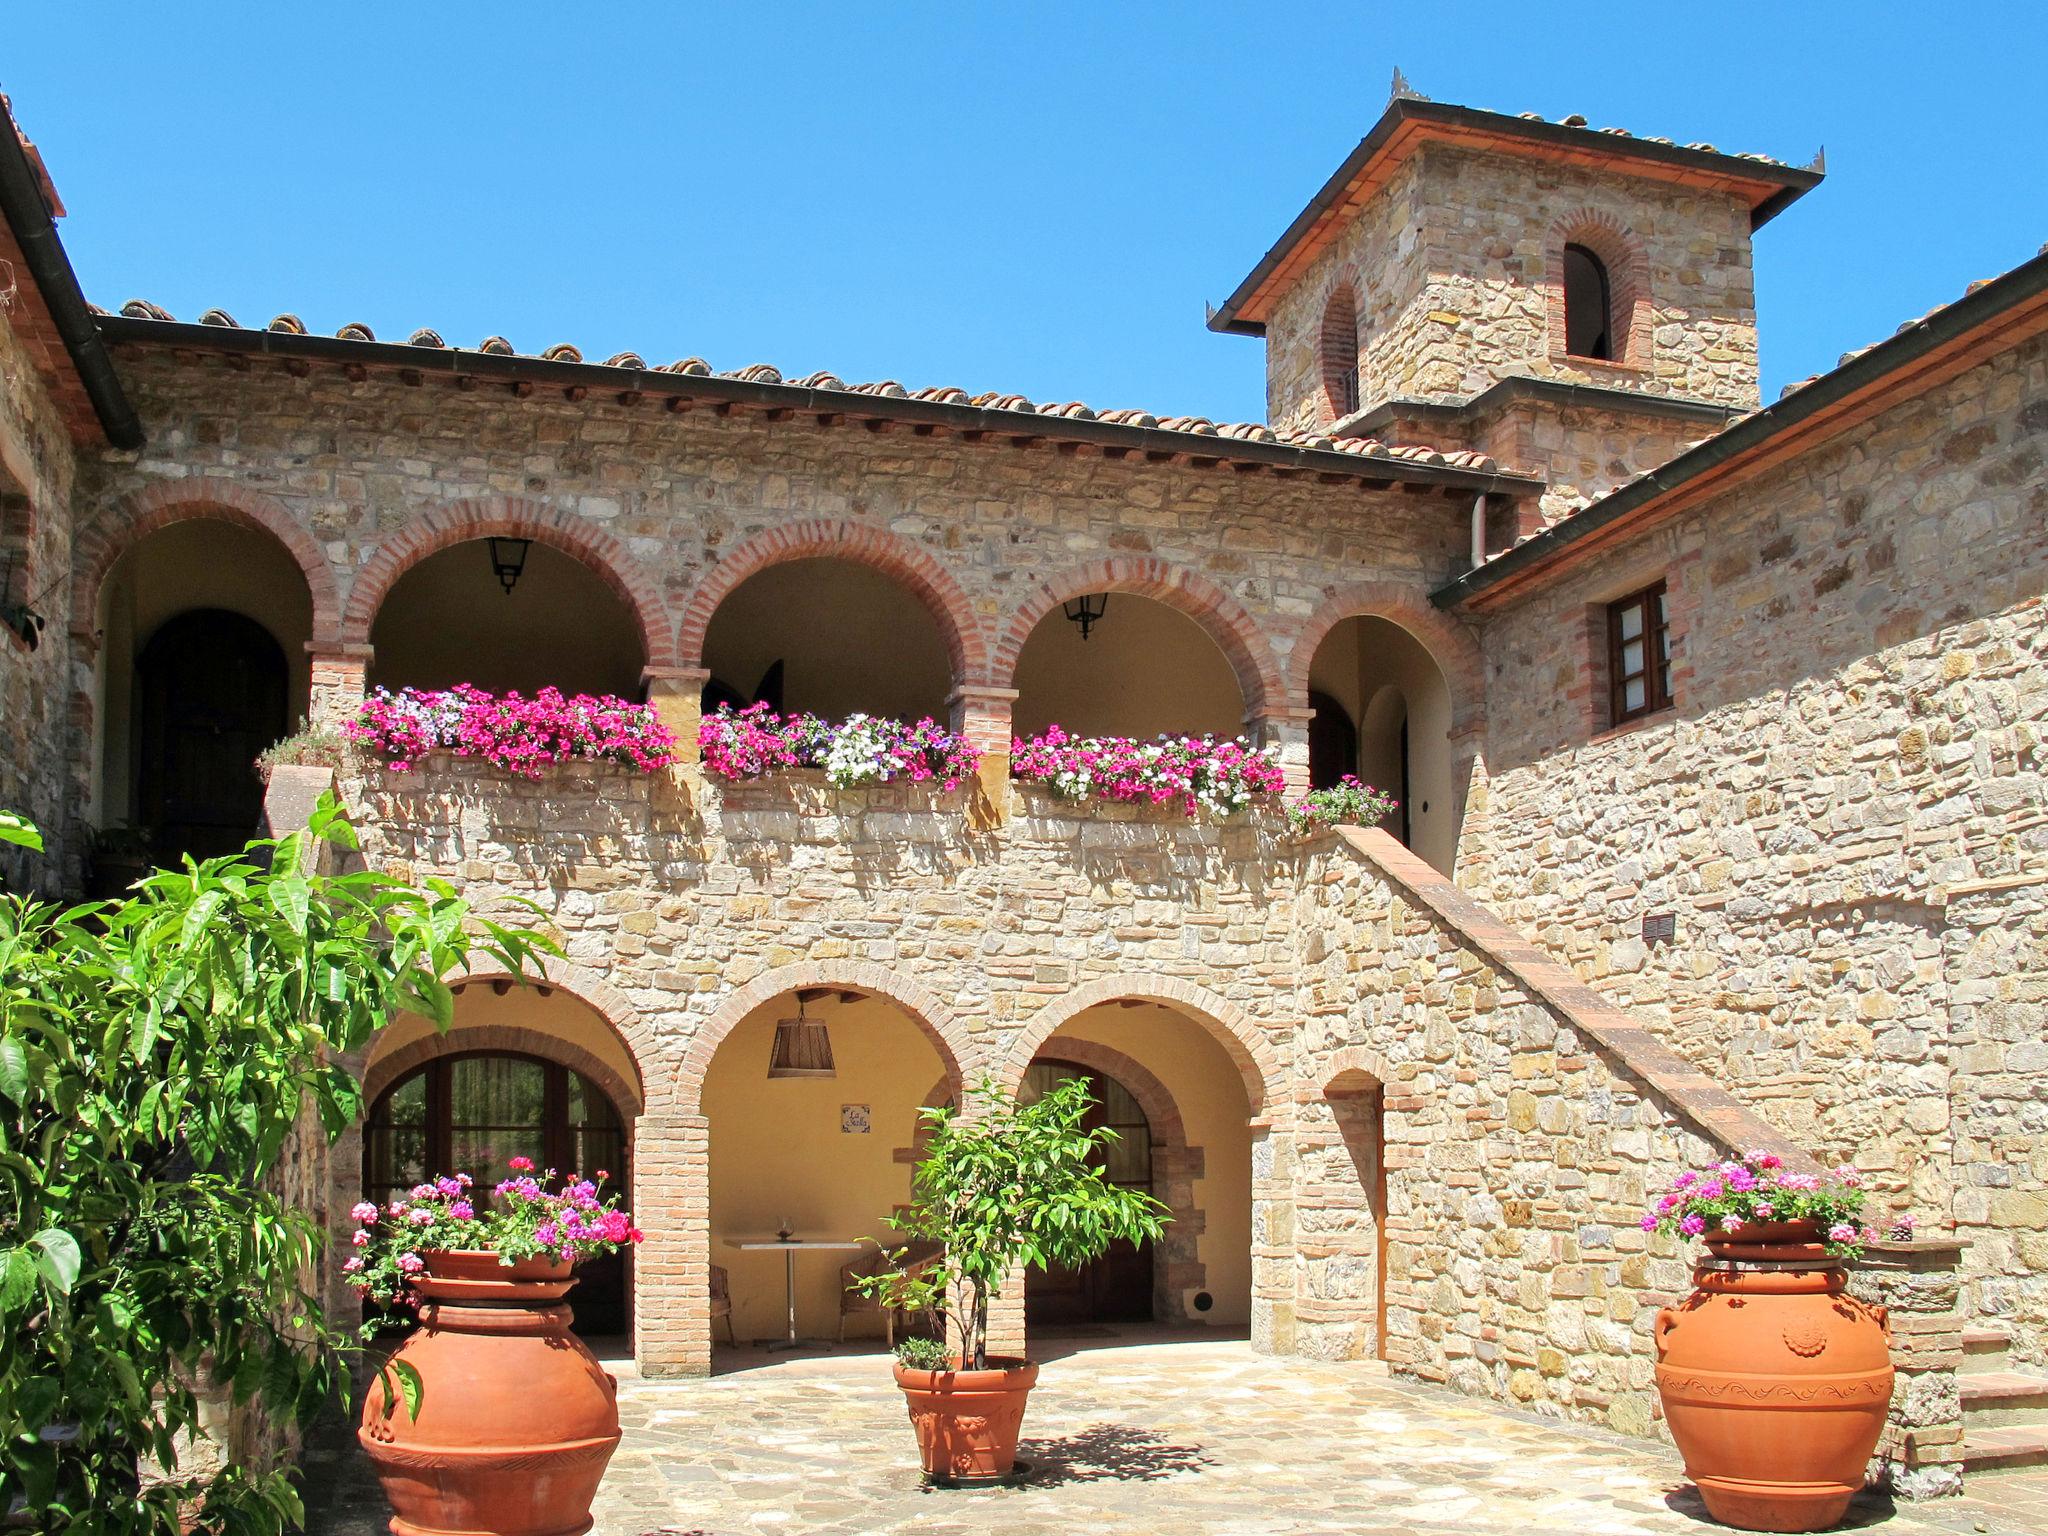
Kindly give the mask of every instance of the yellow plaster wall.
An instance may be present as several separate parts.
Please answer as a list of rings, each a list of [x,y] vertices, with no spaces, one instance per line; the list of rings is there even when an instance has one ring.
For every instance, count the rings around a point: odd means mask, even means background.
[[[1221,650],[1195,620],[1164,604],[1130,593],[1110,593],[1104,616],[1084,643],[1077,626],[1056,609],[1035,627],[1022,650],[1014,683],[1021,693],[1012,711],[1017,734],[1028,737],[1055,723],[1076,734],[1148,737],[1165,733],[1234,737],[1242,732],[1245,705],[1237,680]]]
[[[1061,1039],[1073,1037],[1105,1044],[1136,1060],[1158,1078],[1178,1105],[1189,1145],[1203,1149],[1205,1174],[1194,1183],[1194,1200],[1206,1219],[1197,1251],[1207,1270],[1207,1288],[1215,1298],[1215,1307],[1198,1319],[1210,1325],[1240,1327],[1249,1323],[1251,1283],[1251,1142],[1248,1104],[1240,1071],[1205,1027],[1171,1009],[1155,1006],[1128,1008],[1111,1005],[1083,1011],[1064,1024],[1039,1051],[1040,1056],[1057,1058]]]
[[[939,1055],[911,1020],[891,1004],[875,999],[813,1004],[806,1012],[828,1024],[838,1075],[832,1079],[767,1079],[774,1020],[794,1013],[794,997],[786,997],[749,1014],[722,1043],[705,1077],[702,1104],[710,1126],[711,1262],[729,1270],[738,1339],[780,1337],[784,1330],[784,1257],[776,1252],[743,1252],[726,1246],[728,1237],[771,1238],[785,1221],[799,1237],[894,1239],[885,1218],[909,1199],[911,1167],[893,1154],[911,1145],[917,1110],[944,1072]],[[839,1266],[855,1254],[814,1252],[796,1255],[799,1330],[806,1336],[833,1337],[838,1327]],[[841,1106],[869,1105],[871,1130],[863,1136],[841,1132]],[[852,1320],[848,1335],[880,1334],[880,1321],[872,1316]]]

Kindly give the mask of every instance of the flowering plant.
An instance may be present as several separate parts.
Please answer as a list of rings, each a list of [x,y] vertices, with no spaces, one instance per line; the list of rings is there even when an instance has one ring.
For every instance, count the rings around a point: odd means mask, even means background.
[[[1750,1151],[1739,1161],[1727,1159],[1701,1171],[1686,1170],[1677,1175],[1669,1190],[1641,1220],[1641,1229],[1692,1237],[1707,1234],[1736,1236],[1749,1224],[1810,1222],[1819,1229],[1830,1255],[1854,1259],[1877,1234],[1861,1220],[1867,1196],[1854,1169],[1845,1165],[1822,1175],[1788,1171],[1774,1153]]]
[[[429,1267],[423,1255],[437,1251],[494,1251],[507,1266],[520,1259],[540,1258],[569,1264],[641,1242],[643,1235],[613,1198],[601,1196],[598,1189],[608,1176],[602,1169],[588,1180],[572,1172],[557,1190],[546,1187],[557,1178],[553,1168],[536,1175],[531,1158],[509,1159],[510,1176],[495,1185],[487,1207],[479,1209],[469,1174],[441,1175],[380,1206],[365,1199],[350,1210],[358,1226],[342,1269],[350,1284],[368,1300],[384,1306],[413,1304],[414,1281]]]
[[[1055,723],[1037,736],[1011,743],[1011,774],[1017,781],[1042,784],[1065,800],[1092,798],[1178,807],[1191,818],[1200,810],[1224,818],[1248,808],[1255,796],[1279,793],[1285,786],[1275,747],[1253,748],[1245,740],[1163,736],[1149,742],[1119,737],[1088,738],[1071,735]]]
[[[1288,809],[1288,819],[1291,830],[1300,835],[1308,835],[1336,825],[1373,826],[1388,817],[1398,806],[1398,800],[1346,773],[1335,785],[1311,791]]]
[[[516,691],[494,695],[464,683],[447,690],[377,689],[343,730],[395,771],[408,771],[432,751],[449,750],[459,757],[476,757],[526,778],[539,779],[548,765],[573,760],[617,762],[649,773],[671,763],[677,742],[650,706],[607,695],[566,695],[548,686],[528,699]]]
[[[760,703],[736,712],[727,704],[700,722],[699,742],[706,771],[730,780],[756,779],[785,767],[821,767],[835,788],[854,788],[906,779],[912,782],[936,781],[951,792],[977,771],[980,753],[966,738],[949,731],[927,717],[910,724],[857,712],[836,725],[808,712],[781,716]]]

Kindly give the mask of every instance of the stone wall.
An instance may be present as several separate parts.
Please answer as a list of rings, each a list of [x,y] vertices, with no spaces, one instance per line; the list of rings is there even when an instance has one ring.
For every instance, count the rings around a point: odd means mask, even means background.
[[[2048,464],[2048,344],[2037,337],[1628,542],[1504,607],[1487,621],[1489,783],[1475,791],[1463,857],[1471,888],[1799,1141],[1864,1168],[1885,1202],[1964,1240],[1964,1314],[2013,1326],[2021,1359],[2048,1360],[2048,1108],[2040,1072],[2048,1060],[2048,786],[2041,750],[2048,727]],[[1661,576],[1671,587],[1676,707],[1617,732],[1608,729],[1595,666],[1602,604]],[[1676,942],[1647,947],[1641,924],[1651,913],[1676,916]]]
[[[1551,165],[1543,160],[1436,144],[1415,154],[1277,303],[1267,332],[1269,421],[1304,423],[1326,419],[1317,351],[1325,305],[1334,286],[1347,281],[1360,297],[1361,403],[1366,410],[1391,399],[1463,400],[1508,375],[1528,374],[1753,408],[1759,400],[1749,207],[1740,197],[1689,190],[1653,180]],[[1603,258],[1629,325],[1612,364],[1564,356],[1559,262],[1566,241],[1587,244]]]

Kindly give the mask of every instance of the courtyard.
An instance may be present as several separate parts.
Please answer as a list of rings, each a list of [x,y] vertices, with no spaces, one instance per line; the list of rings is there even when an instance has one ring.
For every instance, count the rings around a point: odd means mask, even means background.
[[[624,1438],[595,1505],[595,1536],[705,1536],[1003,1532],[1007,1536],[1173,1532],[1177,1536],[1313,1536],[1510,1531],[1526,1536],[1643,1536],[1712,1530],[1669,1449],[1510,1411],[1387,1376],[1369,1365],[1260,1357],[1245,1342],[1187,1330],[1091,1328],[1048,1338],[1020,1449],[1031,1470],[1015,1487],[941,1492],[922,1488],[901,1398],[879,1353],[786,1358],[721,1348],[711,1379],[641,1380],[617,1360]],[[1970,1498],[1913,1508],[1870,1494],[1852,1510],[1851,1526],[1901,1535],[2039,1531],[2048,1512],[2048,1472],[1977,1479]],[[350,1435],[331,1424],[308,1459],[307,1503],[311,1536],[381,1536],[389,1509]]]

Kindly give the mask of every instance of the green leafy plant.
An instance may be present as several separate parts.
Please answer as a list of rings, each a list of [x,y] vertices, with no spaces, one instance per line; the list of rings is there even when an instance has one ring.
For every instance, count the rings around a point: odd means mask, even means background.
[[[447,978],[479,954],[517,974],[551,946],[544,937],[480,920],[445,882],[417,888],[375,872],[323,873],[321,846],[355,847],[354,833],[332,796],[323,797],[306,832],[146,876],[123,901],[66,907],[0,896],[0,1426],[0,1511],[24,1510],[32,1529],[86,1536],[166,1536],[187,1516],[201,1528],[260,1536],[304,1523],[289,1472],[235,1453],[209,1476],[176,1467],[179,1437],[203,1434],[198,1389],[218,1383],[280,1430],[304,1424],[345,1382],[314,1287],[321,1233],[307,1203],[282,1190],[302,1127],[336,1135],[361,1115],[360,1085],[334,1058],[361,1045],[398,1009],[424,1014],[445,1030],[454,1010]],[[34,849],[34,830],[14,816],[0,818],[0,840]]]
[[[1337,825],[1373,826],[1384,820],[1398,808],[1398,800],[1347,773],[1334,785],[1312,790],[1288,808],[1289,828],[1298,835],[1307,836]]]
[[[943,1340],[914,1335],[904,1338],[895,1347],[895,1359],[907,1368],[925,1370],[943,1370],[950,1362],[949,1346]]]
[[[892,1255],[892,1266],[852,1281],[854,1289],[897,1307],[927,1311],[947,1318],[966,1368],[986,1369],[989,1306],[1019,1267],[1080,1266],[1100,1256],[1116,1240],[1136,1242],[1158,1237],[1169,1220],[1166,1207],[1147,1193],[1113,1184],[1103,1173],[1098,1154],[1117,1134],[1106,1127],[1087,1129],[1082,1123],[1092,1102],[1084,1079],[1067,1080],[1029,1104],[1019,1105],[987,1079],[969,1092],[976,1111],[969,1117],[952,1106],[922,1110],[930,1141],[913,1177],[914,1205],[890,1221],[899,1232],[943,1245],[944,1262],[913,1273],[906,1249]]]
[[[312,727],[302,716],[297,730],[261,751],[256,758],[256,767],[263,781],[268,783],[274,770],[280,766],[305,766],[339,769],[345,766],[350,745],[338,731],[324,727]]]

